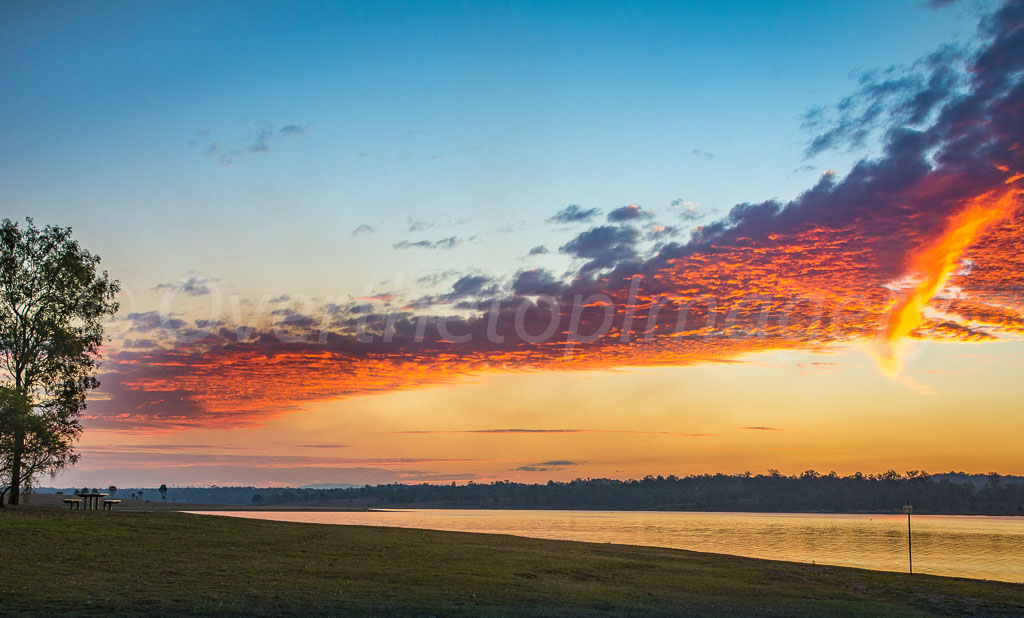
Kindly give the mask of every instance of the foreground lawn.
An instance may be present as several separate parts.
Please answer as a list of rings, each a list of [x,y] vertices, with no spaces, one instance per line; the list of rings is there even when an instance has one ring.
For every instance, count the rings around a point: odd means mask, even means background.
[[[174,513],[86,512],[25,507],[0,510],[0,613],[55,614],[334,614],[338,613],[444,615],[456,614],[529,615],[633,614],[846,614],[909,615],[933,613],[1024,615],[1024,586],[1020,585],[767,561],[666,549],[526,539],[507,536],[273,522]]]

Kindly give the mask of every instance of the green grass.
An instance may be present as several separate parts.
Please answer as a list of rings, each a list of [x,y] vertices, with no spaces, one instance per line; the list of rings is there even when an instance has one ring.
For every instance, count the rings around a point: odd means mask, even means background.
[[[173,513],[85,512],[23,507],[0,510],[0,612],[41,615],[102,613],[233,614],[515,615],[670,614],[847,614],[910,615],[932,613],[1024,614],[1024,586],[1020,585],[767,561],[666,549],[539,540],[502,536],[381,528],[286,523]]]

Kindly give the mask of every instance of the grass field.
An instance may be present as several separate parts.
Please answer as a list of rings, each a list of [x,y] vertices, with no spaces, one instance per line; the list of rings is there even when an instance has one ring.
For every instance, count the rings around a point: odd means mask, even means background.
[[[308,614],[441,615],[464,614],[517,615],[642,615],[684,613],[721,614],[837,614],[914,615],[934,613],[1000,615],[1024,615],[1024,586],[1020,585],[777,562],[665,549],[417,530],[284,523],[164,512],[79,512],[40,507],[25,507],[0,510],[0,613],[35,614]]]

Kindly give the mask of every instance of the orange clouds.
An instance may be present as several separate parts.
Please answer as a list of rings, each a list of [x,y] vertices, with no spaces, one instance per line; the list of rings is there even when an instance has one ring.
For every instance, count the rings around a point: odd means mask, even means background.
[[[959,270],[961,253],[973,256],[985,278],[992,278],[987,258],[1006,250],[998,244],[1020,242],[1019,225],[995,225],[1020,204],[1015,191],[985,192],[951,215],[939,234],[906,244],[903,239],[914,227],[894,223],[889,234],[873,233],[871,222],[849,221],[840,226],[807,223],[791,231],[744,237],[652,263],[621,281],[607,276],[543,301],[511,296],[473,315],[450,319],[442,329],[436,317],[418,316],[419,323],[396,324],[390,340],[372,329],[358,339],[340,325],[324,337],[307,337],[305,342],[283,342],[267,334],[239,344],[224,334],[174,349],[113,353],[116,370],[104,377],[110,397],[89,420],[96,425],[154,430],[196,426],[218,427],[248,425],[316,401],[444,383],[470,374],[493,371],[565,370],[720,361],[763,350],[816,348],[844,342],[873,340],[881,333],[891,345],[910,335],[941,340],[977,341],[994,337],[986,329],[1013,329],[1021,315],[961,292],[942,320],[924,316],[930,300],[951,280],[966,291],[973,283],[973,273]],[[907,271],[892,271],[885,249],[898,241],[911,247],[900,261],[909,265]],[[910,292],[892,291],[892,280],[913,277]]]
[[[961,209],[950,217],[944,232],[914,254],[911,259],[911,271],[906,275],[914,280],[908,291],[898,300],[889,312],[882,337],[881,366],[889,373],[898,373],[901,365],[900,350],[903,340],[923,324],[925,307],[945,285],[960,263],[961,256],[986,231],[998,222],[1011,216],[1021,205],[1021,192],[1015,185],[1000,192],[991,191],[969,199]],[[1005,182],[1010,185],[1020,179],[1021,175],[1015,175]]]

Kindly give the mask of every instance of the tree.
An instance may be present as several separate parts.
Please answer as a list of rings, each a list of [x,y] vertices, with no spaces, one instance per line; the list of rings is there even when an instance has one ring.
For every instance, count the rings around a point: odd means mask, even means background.
[[[167,484],[161,484],[158,490],[161,495],[162,500],[166,500],[166,497],[168,489],[166,485]]]
[[[108,487],[108,493],[110,494],[111,498],[115,497],[116,493],[118,490],[117,486],[112,485]]]
[[[69,424],[77,426],[77,419],[68,419],[58,411],[44,408],[34,412],[28,397],[14,388],[0,387],[0,409],[7,413],[0,412],[7,420],[0,423],[7,426],[8,430],[0,430],[0,508],[3,504],[3,495],[9,491],[12,495],[12,504],[18,504],[14,499],[14,489],[30,489],[35,478],[41,474],[54,472],[77,462],[79,456],[73,452],[73,441],[70,437],[78,435]],[[24,435],[20,460],[7,455],[14,452],[16,436],[20,433]],[[15,461],[20,463],[20,483],[16,483],[13,478]]]
[[[0,452],[7,452],[13,448],[14,436],[18,430],[24,430],[24,423],[30,419],[28,402],[19,390],[4,385],[0,390]],[[0,508],[4,507],[4,498],[11,487],[11,458],[0,456]]]
[[[0,470],[10,494],[9,504],[18,504],[21,489],[31,487],[36,477],[45,472],[52,475],[77,461],[74,445],[81,432],[80,415],[85,406],[87,392],[100,385],[94,376],[99,364],[99,348],[103,341],[103,320],[116,312],[118,305],[114,299],[121,286],[104,271],[98,271],[100,259],[81,247],[71,236],[71,229],[52,226],[38,229],[29,217],[24,228],[6,218],[0,225],[0,387],[5,389],[0,432]]]

